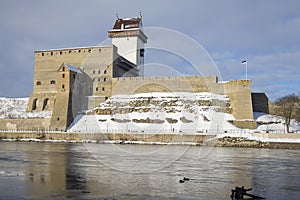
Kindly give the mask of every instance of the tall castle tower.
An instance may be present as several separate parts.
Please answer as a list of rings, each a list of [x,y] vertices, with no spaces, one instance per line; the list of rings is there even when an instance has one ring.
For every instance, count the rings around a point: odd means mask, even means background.
[[[140,70],[140,76],[143,76],[144,54],[144,47],[147,42],[147,36],[143,32],[142,17],[140,16],[136,18],[117,18],[113,27],[113,30],[108,31],[109,35],[112,40],[112,44],[117,47],[118,54],[137,66]]]

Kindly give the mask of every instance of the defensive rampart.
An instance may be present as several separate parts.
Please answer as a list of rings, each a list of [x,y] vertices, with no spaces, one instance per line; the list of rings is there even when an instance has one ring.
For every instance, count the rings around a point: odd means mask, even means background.
[[[50,125],[50,118],[31,118],[27,119],[0,119],[0,130],[48,130]]]

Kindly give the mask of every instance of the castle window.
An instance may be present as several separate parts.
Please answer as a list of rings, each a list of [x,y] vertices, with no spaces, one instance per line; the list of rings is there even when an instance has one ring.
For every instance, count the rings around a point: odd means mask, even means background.
[[[100,82],[100,80],[102,79],[98,78],[98,82]]]
[[[61,120],[59,119],[61,118],[57,117],[57,121]]]
[[[102,87],[102,91],[105,91],[105,89],[106,88]]]
[[[51,52],[51,57],[53,54],[53,52]]]
[[[91,49],[89,49],[88,52],[91,53]]]
[[[62,74],[62,78],[65,78],[65,74]]]
[[[42,56],[44,56],[44,53],[42,53]]]
[[[55,80],[51,80],[50,83],[51,84],[55,84],[56,83]]]
[[[104,83],[107,79],[108,78],[104,78]]]
[[[60,55],[62,55],[62,51],[60,51]]]
[[[48,105],[49,98],[45,98],[47,99],[44,99],[43,103],[43,107],[42,110],[45,110],[47,105]]]
[[[104,74],[108,73],[107,72],[107,70],[104,70]]]
[[[63,83],[62,88],[63,89],[65,89],[65,85]]]
[[[73,51],[69,50],[69,54],[70,53]]]
[[[109,97],[105,97],[105,100],[109,99],[107,98]]]
[[[63,66],[62,71],[65,71],[65,67],[64,68]]]
[[[99,53],[101,53],[101,49],[99,49]]]
[[[78,50],[78,53],[82,52],[80,51],[82,50]]]
[[[76,74],[73,74],[73,79],[76,79]]]
[[[41,85],[41,83],[42,82],[38,81],[37,80],[36,85]]]
[[[140,56],[143,57],[144,57],[144,54],[145,50],[144,49],[140,49]]]
[[[38,99],[37,98],[33,100],[32,109],[32,110],[36,110],[38,101]]]
[[[93,74],[95,74],[95,70],[94,69]]]
[[[96,91],[98,91],[98,87],[96,87]]]
[[[98,70],[98,74],[102,73],[100,72],[102,71]]]

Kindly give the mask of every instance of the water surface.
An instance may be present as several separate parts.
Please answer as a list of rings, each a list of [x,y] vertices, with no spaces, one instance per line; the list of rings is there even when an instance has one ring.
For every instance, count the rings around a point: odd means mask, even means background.
[[[242,148],[227,148],[169,145],[126,145],[104,144],[39,143],[11,142],[0,142],[0,199],[229,199],[230,191],[236,186],[242,186],[253,188],[252,194],[260,195],[269,199],[299,199],[300,193],[300,150],[266,149]],[[193,180],[178,183],[184,177],[188,177]]]

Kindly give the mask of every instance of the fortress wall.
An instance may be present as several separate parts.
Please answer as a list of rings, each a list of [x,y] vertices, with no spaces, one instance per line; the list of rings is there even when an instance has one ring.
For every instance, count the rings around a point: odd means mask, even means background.
[[[44,130],[48,130],[50,125],[50,118],[30,118],[28,119],[0,119],[0,130],[37,130],[41,129]]]
[[[253,120],[252,100],[251,97],[250,80],[234,80],[236,81],[232,81],[224,83],[224,90],[226,95],[230,98],[230,102],[233,109],[233,114],[237,120]]]
[[[51,124],[50,129],[53,130],[62,130],[64,131],[68,126],[70,122],[66,121],[70,118],[68,118],[68,114],[72,113],[72,107],[69,107],[69,103],[70,99],[69,95],[71,95],[67,92],[61,92],[56,94],[56,102],[53,111],[51,119]]]
[[[37,100],[35,104],[36,108],[35,111],[40,111],[44,110],[51,111],[53,110],[56,96],[55,97],[56,93],[32,93],[30,96],[30,100],[28,103],[26,111],[30,112],[33,111],[34,103],[34,99],[38,99]],[[48,98],[48,102],[47,100]]]
[[[217,77],[213,76],[204,77],[196,76],[192,76],[190,77],[144,77],[122,78],[114,78],[112,82],[112,88],[113,92],[112,95],[121,94],[133,94],[137,93],[160,92],[192,92],[196,93],[201,92],[208,92],[227,95],[229,97],[233,113],[238,122],[235,124],[240,127],[255,128],[255,123],[253,123],[253,115],[250,82],[249,80],[239,80],[222,83],[217,83]]]
[[[114,55],[113,51],[116,51],[116,48],[112,46],[108,47],[92,47],[82,48],[64,49],[41,51],[35,51],[34,56],[34,92],[47,91],[57,91],[56,84],[50,84],[51,80],[57,81],[57,71],[62,63],[67,63],[79,67],[92,78],[97,78],[101,76],[106,67],[112,64]],[[36,85],[37,81],[41,81],[41,85]],[[100,73],[97,72],[100,70]]]
[[[190,77],[143,77],[121,78],[113,78],[112,85],[112,95],[121,94],[149,93],[150,92],[193,92],[191,93],[200,92],[221,92],[222,85],[217,84],[217,80],[215,76],[202,77],[198,76],[192,76]]]

